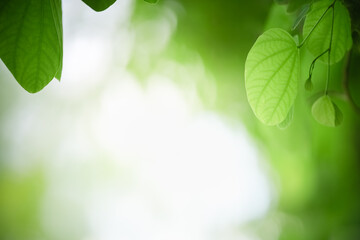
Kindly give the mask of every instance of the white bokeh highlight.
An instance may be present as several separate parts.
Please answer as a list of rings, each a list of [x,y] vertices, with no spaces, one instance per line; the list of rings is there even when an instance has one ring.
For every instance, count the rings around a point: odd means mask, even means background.
[[[268,174],[254,145],[241,124],[231,124],[216,113],[205,110],[196,93],[196,81],[210,77],[198,55],[190,65],[178,64],[175,59],[162,59],[159,64],[169,70],[159,71],[155,68],[148,76],[146,85],[141,84],[136,75],[125,67],[132,57],[136,57],[149,72],[151,57],[164,51],[176,28],[176,14],[166,5],[162,15],[157,19],[131,24],[132,0],[119,1],[105,13],[95,13],[80,1],[64,1],[64,68],[61,83],[54,81],[41,92],[35,95],[25,95],[22,89],[15,88],[15,94],[19,97],[18,104],[7,116],[2,130],[8,141],[8,165],[20,173],[31,169],[34,164],[44,165],[48,184],[43,203],[43,230],[53,239],[118,240],[163,240],[257,239],[239,230],[241,226],[266,214],[269,209],[272,197]],[[156,34],[153,39],[144,39],[153,29]],[[216,86],[209,82],[210,95]]]

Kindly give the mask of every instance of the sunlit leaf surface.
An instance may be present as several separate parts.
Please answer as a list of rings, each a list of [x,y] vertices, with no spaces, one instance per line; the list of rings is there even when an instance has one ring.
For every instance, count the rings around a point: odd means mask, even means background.
[[[297,92],[297,88],[299,76],[299,68],[300,62],[298,50],[295,42],[291,36],[285,31],[281,29],[270,29],[258,38],[248,55],[245,66],[245,82],[248,99],[252,109],[257,117],[264,123],[270,125],[276,125],[283,121],[286,117],[295,99]]]

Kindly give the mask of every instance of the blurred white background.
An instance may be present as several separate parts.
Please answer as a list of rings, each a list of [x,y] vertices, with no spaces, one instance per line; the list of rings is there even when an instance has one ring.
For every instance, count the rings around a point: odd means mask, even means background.
[[[1,130],[7,139],[6,164],[19,174],[29,171],[35,166],[43,166],[46,173],[46,191],[43,201],[42,214],[44,231],[53,239],[114,240],[166,240],[257,239],[241,228],[250,221],[264,216],[272,203],[272,188],[269,182],[269,174],[246,131],[239,123],[233,123],[203,107],[196,90],[196,83],[211,78],[211,74],[204,67],[200,57],[195,53],[189,52],[193,60],[187,65],[161,55],[176,29],[176,15],[173,8],[181,8],[180,4],[173,3],[161,7],[161,13],[155,18],[132,22],[133,2],[129,0],[120,0],[106,11],[99,13],[93,11],[80,1],[63,1],[64,39],[64,54],[63,75],[60,83],[54,80],[42,91],[34,95],[28,94],[13,81],[9,81],[9,90],[17,100],[12,103],[14,107],[3,117],[5,123]],[[135,61],[147,74],[145,79],[139,79],[141,75],[127,68],[129,61]],[[212,81],[208,81],[209,96],[216,98]],[[151,61],[155,55],[159,58],[155,67]]]

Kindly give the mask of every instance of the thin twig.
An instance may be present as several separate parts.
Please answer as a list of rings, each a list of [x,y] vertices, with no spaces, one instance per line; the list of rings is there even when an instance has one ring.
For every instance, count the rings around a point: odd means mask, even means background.
[[[331,30],[330,39],[328,55],[328,64],[327,79],[325,89],[325,95],[327,95],[329,82],[330,80],[330,72],[331,66],[330,68],[331,58],[332,43],[333,37],[334,22],[335,14],[335,9],[334,5],[336,1],[337,0],[334,0],[333,4],[331,5],[332,7],[332,21]]]

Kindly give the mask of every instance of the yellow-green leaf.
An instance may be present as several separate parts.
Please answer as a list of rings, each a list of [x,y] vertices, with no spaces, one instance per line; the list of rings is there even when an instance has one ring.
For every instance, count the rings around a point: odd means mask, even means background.
[[[295,42],[289,33],[281,29],[270,29],[259,37],[251,49],[247,57],[245,65],[245,83],[248,100],[253,111],[259,120],[265,124],[270,125],[276,125],[284,121],[296,97],[299,77],[299,71],[300,61],[298,48]]]

